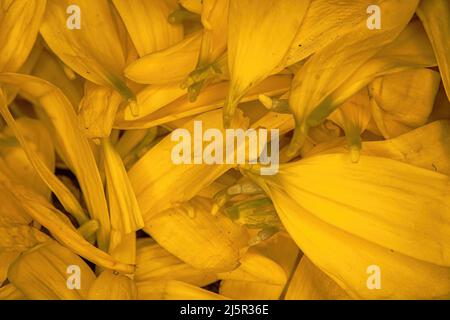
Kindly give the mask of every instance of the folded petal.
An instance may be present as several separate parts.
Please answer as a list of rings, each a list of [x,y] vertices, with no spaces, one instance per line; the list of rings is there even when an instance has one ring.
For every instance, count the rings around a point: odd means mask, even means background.
[[[228,57],[230,76],[230,86],[224,109],[224,124],[228,127],[238,103],[251,87],[259,83],[271,74],[283,61],[294,39],[309,5],[310,1],[280,1],[234,0],[230,1],[228,39]]]

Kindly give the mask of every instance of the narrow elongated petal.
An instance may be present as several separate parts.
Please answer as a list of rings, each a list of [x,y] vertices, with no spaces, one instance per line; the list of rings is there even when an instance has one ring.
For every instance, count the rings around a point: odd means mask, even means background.
[[[144,128],[148,128],[170,122],[176,120],[187,118],[202,113],[221,108],[225,100],[228,84],[227,82],[221,82],[216,84],[212,84],[201,91],[195,102],[190,102],[188,96],[184,96],[146,116],[135,120],[125,120],[125,113],[119,113],[115,126],[119,128],[129,129]],[[277,76],[270,77],[257,85],[247,93],[241,101],[242,102],[257,100],[260,94],[271,96],[282,94],[288,91],[291,81],[291,77],[287,76]]]
[[[151,1],[139,0],[131,2],[126,0],[114,0],[113,2],[125,24],[128,31],[140,57],[144,56],[151,53],[165,49],[179,42],[183,39],[183,30],[182,25],[169,23],[168,18],[169,14],[176,9],[176,0],[159,0]]]
[[[109,235],[109,222],[108,211],[100,177],[93,153],[87,140],[83,135],[78,125],[77,119],[74,109],[70,103],[60,90],[48,82],[35,77],[16,74],[0,74],[0,82],[10,84],[20,89],[24,93],[36,101],[46,115],[55,144],[57,150],[59,154],[73,171],[77,177],[84,195],[91,217],[99,221],[100,225],[98,233],[98,239],[100,248],[106,249]]]
[[[60,200],[64,207],[71,213],[81,222],[85,221],[86,215],[80,203],[67,187],[53,174],[53,168],[49,168],[36,151],[30,146],[22,132],[12,116],[6,104],[6,99],[2,90],[0,90],[0,113],[14,133],[15,137],[18,139],[30,162],[36,170],[39,175]]]
[[[212,201],[210,200],[197,197],[190,201],[177,207],[162,212],[147,220],[144,230],[152,236],[161,246],[180,259],[195,268],[213,272],[231,271],[237,267],[241,249],[247,246],[248,236],[245,230],[233,222],[222,214],[215,215],[211,215]]]
[[[138,204],[127,174],[122,161],[116,150],[114,148],[108,138],[102,140],[102,147],[107,183],[108,196],[111,205],[117,208],[120,219],[120,227],[118,231],[127,234],[134,232],[142,228],[144,224]],[[114,201],[114,205],[111,204]]]
[[[137,296],[137,288],[133,280],[126,276],[113,271],[107,270],[102,272],[98,278],[93,281],[88,293],[87,299],[92,300],[135,300]]]
[[[285,298],[287,300],[346,300],[350,298],[342,288],[341,288],[331,279],[311,262],[306,256],[303,256],[292,278],[287,292]]]
[[[23,209],[27,213],[36,221],[47,229],[52,235],[56,239],[74,252],[104,268],[121,271],[125,273],[132,273],[134,269],[131,265],[120,262],[101,250],[95,247],[82,237],[71,224],[67,217],[55,208],[44,199],[38,195],[31,192],[18,185],[15,185],[1,176],[1,182],[11,190],[16,191],[11,196]]]
[[[228,127],[238,103],[249,89],[269,76],[283,61],[293,41],[307,10],[310,1],[281,1],[231,0],[229,11],[229,20],[228,57],[231,80],[230,86],[224,109],[224,124]]]
[[[46,42],[49,46],[66,65],[85,78],[99,85],[107,86],[117,91],[127,100],[133,98],[133,94],[128,88],[122,75],[126,62],[126,56],[114,17],[109,2],[105,0],[94,1],[86,0],[48,0],[46,11],[40,31]],[[78,17],[76,10],[66,14],[67,8],[72,8],[76,5],[80,13]],[[70,23],[74,24],[77,29],[69,28]],[[79,21],[79,29],[75,25]]]
[[[53,241],[39,245],[20,256],[11,266],[8,273],[8,280],[16,287],[29,299],[65,299],[81,299],[87,296],[88,291],[95,278],[94,274],[87,264],[79,257],[66,248]],[[69,266],[76,266],[80,272],[80,287],[72,289],[68,286],[68,278],[70,275],[67,271]]]
[[[228,298],[195,286],[180,281],[172,280],[167,281],[162,281],[146,282],[141,285],[138,285],[138,299],[141,300],[228,300]]]
[[[33,47],[38,34],[40,25],[45,12],[46,0],[7,0],[0,3],[0,42],[2,45],[0,51],[0,72],[17,72],[24,63]]]
[[[433,0],[429,1],[421,1],[421,2],[417,10],[417,14],[421,20],[430,39],[433,46],[436,57],[438,61],[440,71],[449,101],[450,101],[450,40],[449,42],[450,34],[450,3],[445,0]]]

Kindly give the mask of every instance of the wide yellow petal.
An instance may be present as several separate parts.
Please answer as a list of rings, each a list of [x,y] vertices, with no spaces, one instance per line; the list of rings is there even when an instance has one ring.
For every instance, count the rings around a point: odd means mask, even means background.
[[[170,253],[151,239],[146,238],[144,239],[139,239],[138,242],[136,268],[134,279],[137,283],[159,280],[177,280],[201,287],[205,286],[214,282],[217,280],[216,275],[199,269],[196,269],[179,259]]]
[[[126,85],[125,80],[122,74],[126,64],[126,55],[110,3],[105,0],[92,1],[88,0],[48,0],[46,11],[40,31],[47,44],[52,50],[66,65],[85,78],[99,85],[107,86],[119,92],[125,100],[133,100],[133,94]],[[80,28],[72,30],[67,24],[78,17],[72,12],[70,16],[66,13],[68,6],[78,6],[80,13]]]
[[[106,270],[101,273],[98,278],[93,281],[90,287],[87,297],[88,300],[135,300],[137,297],[137,289],[136,285],[133,280],[126,276],[115,272],[110,270]]]
[[[87,296],[90,287],[95,279],[95,275],[86,263],[79,257],[66,248],[53,241],[48,242],[37,246],[21,255],[11,266],[8,273],[8,280],[23,293],[29,299],[50,300],[69,299],[81,299]],[[80,288],[69,289],[67,281],[70,275],[67,271],[68,267],[72,265],[78,267],[80,272]]]
[[[33,47],[37,37],[46,6],[46,0],[6,0],[1,2],[0,7],[0,42],[2,45],[0,51],[0,72],[17,72],[24,63]]]
[[[288,231],[308,258],[331,278],[353,298],[378,299],[424,299],[448,297],[450,293],[450,269],[442,267],[411,258],[350,234],[322,221],[296,203],[282,191],[272,187],[270,193],[282,221]],[[368,268],[374,265],[381,269],[381,288],[377,290],[369,289],[367,282],[370,276],[367,272]]]
[[[185,78],[195,68],[200,49],[202,34],[197,32],[190,35],[181,41],[167,48],[144,56],[127,66],[124,72],[127,78],[139,83],[148,84],[165,84],[175,82],[179,82]]]
[[[15,286],[11,284],[8,284],[0,288],[0,300],[26,300],[26,299],[22,292],[15,287]]]
[[[416,69],[408,71],[401,72],[378,78],[371,83],[369,88],[373,118],[380,132],[386,139],[393,138],[425,124],[432,110],[436,94],[439,88],[440,78],[439,73],[428,69]]]
[[[351,299],[342,288],[341,288],[331,279],[311,262],[306,256],[303,256],[292,278],[287,292],[285,298],[287,300],[346,300]]]
[[[165,49],[179,42],[183,39],[183,30],[182,25],[169,23],[168,18],[169,14],[176,9],[176,0],[157,0],[151,1],[139,0],[131,2],[126,0],[112,0],[125,24],[127,29],[140,57],[144,56],[151,53]]]
[[[448,176],[385,158],[361,156],[359,163],[352,163],[348,156],[339,154],[312,157],[281,166],[279,174],[268,181],[275,187],[280,188],[297,203],[320,220],[338,228],[384,247],[436,265],[450,266],[450,247],[446,239],[450,231],[450,204],[448,198],[450,180]]]
[[[212,215],[211,212],[213,204],[211,200],[197,197],[190,201],[162,212],[146,220],[146,224],[144,230],[152,236],[161,246],[180,259],[195,268],[211,272],[220,272],[233,270],[239,265],[238,261],[241,255],[241,250],[247,246],[248,236],[244,228],[234,223],[222,214]]]

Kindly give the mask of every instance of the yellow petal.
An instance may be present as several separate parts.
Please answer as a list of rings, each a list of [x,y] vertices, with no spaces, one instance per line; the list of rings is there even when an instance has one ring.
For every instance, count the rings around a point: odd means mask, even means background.
[[[0,300],[26,300],[26,299],[22,292],[15,287],[15,286],[11,284],[8,284],[0,288]]]
[[[450,152],[450,122],[447,120],[439,120],[431,123],[408,132],[393,139],[380,141],[367,141],[362,143],[362,148],[361,153],[365,155],[387,158],[407,163],[430,170],[439,172],[450,176],[450,160],[448,156]],[[311,156],[328,153],[344,153],[348,151],[344,145],[340,144],[337,147],[334,142],[339,142],[334,141],[331,143],[319,145],[310,152],[307,156]]]
[[[14,184],[0,176],[2,184],[7,185],[10,190],[14,190],[14,195],[11,194],[12,198],[19,203],[30,216],[49,231],[53,237],[76,253],[102,267],[127,273],[132,273],[134,269],[131,265],[121,263],[106,253],[95,247],[82,237],[70,223],[67,218],[64,219],[65,215],[56,209],[43,198],[36,194],[32,193],[20,186]]]
[[[428,299],[449,296],[450,292],[450,269],[414,259],[354,236],[330,225],[317,218],[296,203],[282,191],[272,188],[270,193],[281,219],[289,232],[301,249],[311,260],[317,266],[336,282],[353,298],[378,299]],[[381,269],[381,289],[377,290],[369,289],[367,282],[370,276],[367,272],[368,268],[375,265]]]
[[[133,280],[126,276],[113,271],[107,270],[102,272],[98,278],[93,281],[88,293],[87,299],[92,300],[135,300],[137,296],[137,288]]]
[[[344,130],[352,157],[352,161],[358,161],[361,148],[361,135],[366,129],[371,119],[370,99],[366,88],[356,94],[331,114],[328,118],[340,126]]]
[[[73,171],[77,178],[86,201],[91,217],[100,223],[98,234],[99,247],[106,250],[109,239],[109,220],[107,207],[102,184],[94,156],[87,139],[83,135],[78,125],[76,115],[72,106],[59,89],[47,82],[35,77],[16,74],[0,74],[0,82],[10,84],[21,89],[21,91],[36,100],[36,101],[43,111],[47,120],[59,154]]]
[[[192,12],[199,14],[201,14],[202,10],[202,0],[179,0],[180,5],[184,7],[186,9]]]
[[[284,285],[287,280],[287,275],[281,266],[272,260],[261,254],[247,252],[240,260],[240,266],[236,269],[231,271],[217,274],[221,280],[235,280],[255,282],[276,285]]]
[[[32,74],[40,78],[48,81],[60,88],[70,101],[73,106],[78,107],[83,95],[83,82],[85,80],[80,77],[70,80],[64,71],[64,67],[62,62],[57,59],[54,55],[50,54],[47,50],[43,50],[39,57],[39,59],[34,68]]]
[[[4,162],[7,173],[14,181],[19,181],[28,187],[34,190],[45,197],[50,198],[50,190],[33,167],[28,159],[26,154],[22,149],[19,144],[12,143],[16,145],[10,146],[0,147],[0,152],[2,155],[1,161]],[[48,169],[53,173],[55,165],[55,158],[54,147],[49,132],[41,122],[30,118],[23,117],[16,120],[16,124],[18,128],[23,134],[24,137],[27,141],[27,145],[31,146]],[[3,132],[3,139],[10,141],[15,141],[14,132],[8,126]]]
[[[365,156],[361,156],[359,163],[352,163],[346,155],[336,154],[312,157],[280,167],[280,172],[273,180],[273,186],[280,188],[306,210],[322,221],[379,245],[424,261],[444,266],[450,266],[450,248],[446,239],[450,229],[449,221],[450,215],[450,204],[447,196],[450,179],[444,175],[389,159]]]
[[[179,84],[175,83],[176,84],[151,85],[147,86],[143,89],[137,93],[136,97],[137,103],[139,107],[139,116],[135,116],[129,106],[124,110],[123,115],[123,119],[126,121],[130,120],[134,121],[149,115],[163,107],[178,99],[186,94],[186,90],[181,88]]]
[[[230,2],[229,17],[228,60],[231,80],[228,94],[224,109],[224,124],[228,127],[238,103],[249,89],[269,76],[283,61],[294,39],[309,5],[309,1],[275,1],[239,0]]]
[[[421,1],[421,2],[417,10],[417,14],[422,21],[433,46],[436,57],[438,61],[440,71],[447,94],[448,99],[450,102],[450,46],[449,42],[450,34],[450,3],[445,0],[433,0],[429,1]]]
[[[115,207],[120,221],[120,225],[118,230],[124,234],[129,234],[142,228],[144,224],[138,204],[127,174],[122,161],[116,150],[114,148],[108,138],[102,140],[102,147],[105,170],[107,183],[108,197],[110,204],[110,208]]]
[[[228,82],[222,82],[210,85],[201,91],[195,102],[189,101],[189,97],[185,96],[163,107],[149,115],[139,119],[126,121],[123,114],[119,113],[115,126],[119,128],[129,129],[144,128],[148,128],[170,122],[175,120],[187,118],[198,114],[217,109],[222,107],[226,97],[226,91],[228,87]],[[291,77],[283,76],[272,76],[250,90],[240,102],[246,102],[256,100],[260,94],[264,94],[270,96],[278,95],[284,93],[288,90],[291,83]]]
[[[236,268],[241,254],[241,250],[247,246],[248,236],[244,228],[234,223],[222,214],[215,215],[211,215],[212,201],[210,200],[197,197],[188,202],[162,212],[155,216],[147,220],[144,230],[152,236],[161,246],[180,259],[195,268],[206,271],[215,272],[229,271]],[[183,230],[182,234],[178,230]]]
[[[155,146],[146,153],[128,172],[130,180],[135,192],[145,222],[149,221],[150,218],[163,210],[171,207],[175,204],[187,201],[194,197],[198,192],[228,170],[234,165],[220,164],[212,166],[205,164],[175,164],[171,161],[172,149],[177,145],[177,141],[172,141],[170,135],[163,139]],[[201,121],[204,131],[208,128],[220,128],[221,116],[220,110],[215,111],[203,114],[187,122],[183,127],[193,133],[194,127],[194,120]],[[241,119],[236,119],[235,123],[236,127],[246,127],[246,120],[241,115]]]
[[[353,32],[347,34],[328,45],[309,59],[297,74],[294,80],[289,102],[296,119],[296,130],[288,153],[294,155],[303,144],[310,127],[321,123],[326,116],[338,105],[345,101],[341,101],[335,106],[329,95],[344,83],[361,67],[372,58],[385,46],[393,41],[407,25],[419,1],[404,0],[398,1],[390,0],[379,4],[383,15],[383,27],[379,30],[370,30],[364,21],[355,26]],[[353,92],[346,97],[347,99],[365,86],[360,87],[356,86]]]
[[[436,94],[439,88],[440,78],[439,73],[428,69],[415,69],[412,70],[393,74],[378,78],[371,83],[369,87],[372,103],[372,110],[373,116],[378,128],[385,138],[394,138],[413,129],[425,124],[432,110]]]
[[[86,296],[90,287],[95,279],[95,275],[86,263],[79,257],[66,248],[53,241],[39,245],[21,255],[11,266],[8,273],[8,280],[16,287],[29,299],[52,299],[81,299]],[[70,289],[68,285],[68,279],[71,274],[67,271],[69,266],[75,266],[79,268],[80,274],[80,288]]]
[[[331,279],[311,262],[306,256],[303,256],[292,278],[287,292],[285,298],[287,300],[346,300],[351,299],[342,288],[341,288]]]
[[[159,0],[151,1],[139,0],[131,2],[126,0],[112,0],[125,24],[128,31],[138,52],[140,57],[144,56],[151,53],[165,49],[175,44],[183,39],[183,29],[181,25],[168,23],[168,18],[169,14],[176,9],[176,0]]]
[[[143,284],[138,286],[138,299],[143,300],[227,300],[227,298],[223,296],[214,293],[189,284],[180,281],[170,280],[168,281],[162,281],[146,282]]]
[[[183,40],[163,50],[146,55],[127,66],[124,72],[127,78],[139,83],[150,84],[164,84],[181,81],[195,68],[200,49],[202,34],[198,32],[191,34]]]
[[[202,15],[202,22],[204,27],[201,52],[198,65],[201,66],[212,62],[225,52],[227,45],[228,18],[229,0],[203,0]]]
[[[12,251],[21,252],[33,247],[38,244],[48,241],[50,238],[45,234],[41,232],[37,229],[33,227],[26,225],[19,225],[17,226],[11,225],[4,227],[0,227],[0,252],[5,252]]]
[[[16,251],[12,250],[10,251],[0,251],[0,262],[1,260],[0,269],[0,287],[2,286],[7,277],[7,274],[9,267],[20,254],[20,251]]]
[[[15,136],[19,141],[30,162],[42,179],[55,194],[61,202],[66,210],[72,214],[80,222],[84,222],[86,219],[86,215],[80,203],[72,193],[53,173],[54,168],[49,168],[36,151],[30,146],[21,130],[12,116],[6,104],[6,99],[2,90],[0,88],[0,112],[10,128],[14,133]]]
[[[375,5],[380,5],[381,0],[372,0],[369,5],[368,0],[314,0],[311,1],[304,19],[287,56],[287,65],[291,65],[308,57],[312,54],[319,51],[334,41],[354,31],[355,26],[362,23],[366,23],[368,17],[367,12],[367,8],[370,4]]]
[[[0,51],[0,72],[17,72],[25,61],[33,47],[38,34],[41,21],[44,15],[46,4],[46,0],[7,0],[1,2],[0,27],[0,42],[2,45]]]
[[[109,1],[101,0],[93,2],[88,0],[48,0],[46,11],[40,31],[47,44],[52,50],[66,65],[85,78],[99,85],[104,85],[116,90],[127,100],[132,99],[133,94],[126,85],[122,75],[126,62],[126,57],[113,13]],[[77,11],[73,11],[69,14],[65,12],[71,6],[78,6],[80,12],[79,19],[80,29],[72,29],[67,26],[78,19]]]
[[[201,270],[196,269],[185,263],[170,253],[151,239],[141,239],[138,241],[136,270],[134,279],[138,283],[149,281],[162,280],[177,280],[201,287],[208,285],[216,281],[217,277],[212,273],[205,272]]]
[[[220,294],[229,298],[239,300],[278,300],[283,289],[283,286],[271,284],[254,282],[238,280],[225,280],[220,283],[219,295]]]

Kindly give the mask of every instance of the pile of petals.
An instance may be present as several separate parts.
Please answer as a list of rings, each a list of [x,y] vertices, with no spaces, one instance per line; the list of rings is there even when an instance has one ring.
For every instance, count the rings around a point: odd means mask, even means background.
[[[0,0],[0,299],[450,299],[450,1],[441,0]],[[175,129],[194,134],[198,123],[223,135],[231,128],[258,132],[279,130],[279,167],[275,175],[261,175],[262,163],[174,163]]]

